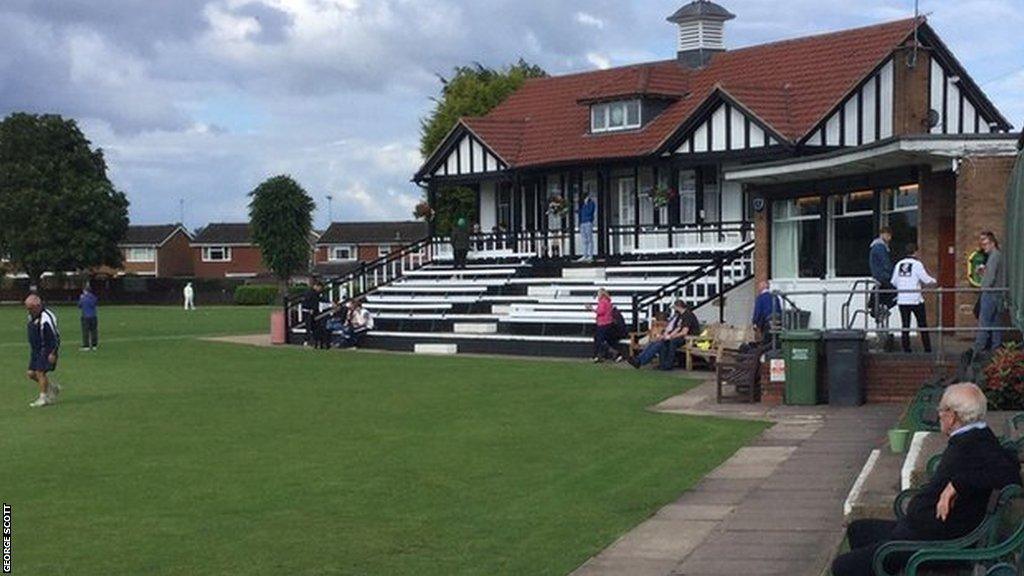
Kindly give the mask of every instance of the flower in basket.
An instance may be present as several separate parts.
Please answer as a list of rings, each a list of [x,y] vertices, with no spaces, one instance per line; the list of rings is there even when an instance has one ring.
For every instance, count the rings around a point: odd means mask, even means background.
[[[434,218],[435,212],[426,201],[422,201],[417,204],[414,210],[414,217],[421,220],[430,221]]]
[[[549,198],[548,213],[557,216],[562,216],[567,212],[568,206],[564,198],[557,195]]]
[[[678,196],[678,192],[674,188],[666,187],[654,187],[647,192],[648,197],[651,199],[655,207],[660,208],[666,206]]]

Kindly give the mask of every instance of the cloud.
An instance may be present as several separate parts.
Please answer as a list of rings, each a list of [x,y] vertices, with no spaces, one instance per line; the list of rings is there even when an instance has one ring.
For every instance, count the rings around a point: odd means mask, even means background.
[[[440,87],[436,75],[471,62],[500,67],[523,57],[555,74],[675,57],[675,27],[664,20],[681,3],[661,2],[628,3],[609,0],[473,0],[57,0],[3,0],[0,13],[0,116],[12,111],[55,112],[79,119],[88,136],[107,151],[112,177],[132,200],[131,215],[138,222],[177,220],[179,198],[185,199],[188,224],[246,218],[247,192],[268,176],[288,172],[307,188],[319,205],[318,224],[326,221],[326,194],[336,195],[336,215],[354,219],[407,218],[422,191],[408,181],[418,166],[418,120],[427,114]],[[1024,120],[1024,72],[1012,70],[1024,48],[1024,14],[1017,0],[921,0],[922,11],[976,79],[997,104],[1016,125]],[[912,3],[871,0],[853,4],[836,0],[721,0],[738,17],[726,24],[726,44],[736,47],[910,16]]]
[[[577,12],[575,16],[576,22],[582,25],[593,27],[599,29],[605,29],[605,21],[586,12]]]

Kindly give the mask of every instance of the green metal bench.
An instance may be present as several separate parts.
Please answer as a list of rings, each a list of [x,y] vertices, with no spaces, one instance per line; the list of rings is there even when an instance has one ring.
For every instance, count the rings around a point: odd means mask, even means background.
[[[936,564],[959,575],[965,568],[969,574],[974,574],[974,566],[983,566],[986,576],[1018,575],[1021,564],[1021,553],[1024,548],[1024,492],[1018,485],[1010,485],[992,495],[986,515],[978,527],[968,534],[957,539],[937,541],[896,541],[888,542],[879,547],[874,556],[874,572],[879,576],[897,576],[885,569],[885,559],[895,553],[912,553],[908,563],[902,574],[906,576],[917,576],[925,565],[932,569]],[[899,518],[905,514],[903,507],[913,494],[904,490],[893,504]]]
[[[917,431],[940,431],[940,426],[937,414],[937,409],[948,382],[946,378],[938,377],[924,384],[917,392],[908,409],[908,415],[912,430]]]

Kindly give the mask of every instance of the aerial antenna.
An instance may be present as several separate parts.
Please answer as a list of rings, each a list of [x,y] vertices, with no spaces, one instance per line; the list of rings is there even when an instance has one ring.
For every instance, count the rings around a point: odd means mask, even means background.
[[[913,49],[911,57],[908,63],[908,68],[913,68],[916,66],[918,59],[918,51],[920,43],[919,40],[919,28],[920,24],[919,19],[919,0],[914,0],[914,32]]]

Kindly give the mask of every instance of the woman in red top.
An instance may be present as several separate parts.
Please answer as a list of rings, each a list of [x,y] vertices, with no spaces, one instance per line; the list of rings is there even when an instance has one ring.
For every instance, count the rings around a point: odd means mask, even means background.
[[[620,362],[624,359],[617,349],[616,327],[613,312],[614,308],[609,293],[604,289],[598,289],[596,306],[588,305],[588,309],[592,310],[596,317],[596,325],[594,341],[594,362],[601,362],[606,356],[609,350],[614,353],[616,362]]]

